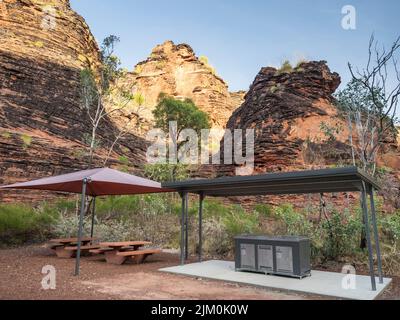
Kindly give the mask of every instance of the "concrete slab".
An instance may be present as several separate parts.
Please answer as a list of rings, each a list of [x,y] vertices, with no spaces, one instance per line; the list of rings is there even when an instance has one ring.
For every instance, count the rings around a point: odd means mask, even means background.
[[[357,275],[355,283],[356,289],[343,289],[342,282],[345,275],[340,273],[313,271],[311,276],[301,280],[292,278],[244,272],[235,272],[234,262],[212,260],[210,261],[160,269],[160,271],[165,272],[188,276],[218,280],[280,290],[320,295],[325,296],[344,299],[361,300],[374,300],[380,295],[391,282],[391,279],[385,278],[383,284],[379,284],[379,280],[377,277],[377,291],[372,291],[371,286],[370,277]]]

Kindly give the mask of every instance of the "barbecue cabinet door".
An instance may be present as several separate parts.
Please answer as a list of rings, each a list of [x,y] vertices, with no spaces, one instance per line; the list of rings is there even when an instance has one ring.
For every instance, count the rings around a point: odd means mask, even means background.
[[[241,268],[244,269],[256,270],[255,255],[255,245],[253,244],[249,244],[243,243],[240,245],[241,259]]]
[[[277,246],[276,249],[276,257],[277,271],[278,273],[282,273],[293,274],[294,271],[293,266],[293,252],[292,247],[284,246]]]
[[[258,248],[258,270],[262,272],[272,272],[273,270],[273,246],[271,245],[259,245]]]

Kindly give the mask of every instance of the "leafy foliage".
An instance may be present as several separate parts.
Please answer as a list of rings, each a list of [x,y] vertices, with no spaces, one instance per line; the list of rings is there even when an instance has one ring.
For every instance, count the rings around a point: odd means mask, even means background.
[[[25,149],[29,147],[31,145],[32,141],[32,137],[26,134],[21,134],[21,139],[23,142],[23,148]]]
[[[183,130],[187,128],[194,129],[198,134],[202,129],[206,129],[210,128],[210,124],[208,114],[202,111],[189,99],[182,101],[162,95],[161,96],[158,104],[153,112],[155,118],[156,126],[165,132],[169,132],[169,128],[170,122],[176,121],[178,125],[178,135]]]
[[[188,179],[190,176],[190,166],[185,164],[177,163],[179,164],[149,164],[145,165],[145,176],[153,180],[160,182],[179,181]]]
[[[337,137],[343,130],[343,129],[340,123],[336,123],[336,125],[334,126],[332,126],[324,122],[321,122],[320,125],[320,129],[328,140],[329,142],[333,142],[336,141]]]
[[[258,204],[254,207],[254,211],[259,215],[267,218],[272,216],[273,214],[273,209],[271,206],[263,204]]]
[[[308,220],[306,216],[300,212],[294,210],[293,205],[285,204],[276,208],[274,213],[278,220],[282,221],[284,225],[284,234],[307,236],[311,241],[311,250],[313,261],[316,263],[328,260],[336,260],[339,258],[360,253],[360,250],[358,246],[359,234],[362,228],[360,213],[357,210],[354,214],[347,210],[342,212],[332,209],[329,220],[324,220],[319,223],[314,223]]]
[[[139,92],[138,92],[134,94],[133,99],[133,100],[137,106],[141,106],[145,103],[145,99],[143,95]]]
[[[291,64],[288,60],[285,60],[282,64],[282,65],[278,71],[279,74],[287,73],[291,73],[293,70],[293,68]]]
[[[46,238],[50,232],[50,227],[57,217],[57,211],[45,204],[42,205],[37,208],[33,208],[26,205],[20,205],[14,204],[10,205],[0,204],[0,244],[17,245],[32,241],[40,241]]]
[[[348,83],[346,87],[335,95],[337,108],[347,120],[351,134],[355,133],[357,137],[354,146],[352,144],[352,152],[358,156],[358,162],[360,162],[363,170],[370,171],[368,172],[375,176],[376,168],[376,159],[381,146],[388,135],[397,136],[397,131],[394,125],[394,120],[387,115],[385,108],[385,93],[382,87],[377,86],[370,89],[366,87],[360,80],[354,79]]]
[[[390,240],[394,242],[399,242],[400,240],[400,211],[396,211],[393,215],[389,215],[384,218],[381,222],[385,236],[389,238],[389,240]]]
[[[335,97],[337,100],[336,106],[343,111],[355,111],[360,110],[364,112],[374,108],[373,103],[373,98],[371,92],[364,87],[361,82],[353,79],[348,83],[344,89],[335,94]],[[376,88],[376,95],[381,96],[380,88]]]

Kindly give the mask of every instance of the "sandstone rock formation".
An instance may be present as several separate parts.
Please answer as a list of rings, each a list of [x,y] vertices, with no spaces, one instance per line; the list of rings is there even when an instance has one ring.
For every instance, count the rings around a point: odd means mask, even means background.
[[[304,145],[306,141],[312,143],[318,142],[323,144],[326,139],[321,131],[320,126],[322,122],[332,126],[342,126],[343,130],[338,137],[340,141],[345,142],[349,136],[345,123],[338,119],[336,109],[332,104],[333,99],[332,95],[340,84],[340,78],[338,74],[330,71],[325,62],[304,62],[289,72],[285,72],[269,67],[261,69],[245,98],[244,104],[234,112],[227,124],[228,129],[255,129],[255,172],[279,171],[297,167],[304,167],[306,161],[304,153]],[[221,171],[219,175],[233,174],[232,166],[225,166],[225,170]]]
[[[244,92],[230,93],[227,85],[220,77],[216,75],[214,69],[208,65],[207,61],[202,60],[197,57],[191,47],[186,44],[180,44],[176,45],[171,41],[167,41],[155,47],[148,59],[137,64],[134,72],[128,74],[124,84],[127,85],[133,85],[132,90],[136,93],[140,93],[144,98],[144,108],[140,111],[140,116],[151,123],[153,119],[152,111],[157,104],[160,93],[164,93],[175,98],[180,99],[190,98],[202,110],[209,114],[213,127],[218,128],[225,128],[227,121],[232,113],[243,101]]]
[[[245,98],[245,102],[232,115],[227,124],[227,129],[255,129],[255,173],[285,171],[342,165],[352,165],[348,123],[339,115],[334,103],[333,95],[340,83],[339,75],[330,71],[325,61],[303,62],[292,70],[285,72],[269,67],[261,69]],[[390,169],[395,180],[400,178],[400,147],[396,141],[388,141],[384,147],[378,159],[378,166]],[[235,166],[230,165],[223,165],[217,168],[204,165],[202,175],[214,174],[220,176],[236,174]],[[334,139],[330,140],[329,130],[334,130]],[[353,132],[353,140],[357,142],[357,136]]]
[[[80,70],[85,67],[97,67],[99,63],[99,53],[97,44],[84,20],[70,8],[68,0],[43,1],[39,0],[2,0],[0,4],[0,176],[0,184],[10,183],[83,168],[88,164],[84,157],[85,137],[89,131],[84,112],[79,107],[79,84]],[[145,142],[141,139],[132,136],[126,137],[125,150],[134,167],[138,167],[144,160]],[[116,130],[110,118],[100,129],[100,133],[105,141],[113,139],[113,134]],[[101,159],[97,159],[96,165],[101,165]]]

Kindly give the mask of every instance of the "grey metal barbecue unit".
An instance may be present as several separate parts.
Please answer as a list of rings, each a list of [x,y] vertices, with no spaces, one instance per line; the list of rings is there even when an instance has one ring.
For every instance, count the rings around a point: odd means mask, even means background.
[[[250,235],[240,235],[235,238],[235,267],[236,271],[248,271],[269,274],[281,275],[299,278],[307,277],[311,274],[310,257],[310,239],[300,236],[272,236]]]
[[[372,244],[371,239],[367,199],[369,194],[371,209],[371,220],[375,242],[377,257],[379,281],[383,284],[383,279],[378,230],[376,222],[376,214],[374,198],[374,190],[381,190],[380,185],[371,177],[356,167],[340,168],[265,174],[261,175],[228,177],[205,180],[193,180],[177,182],[163,183],[162,187],[175,190],[180,193],[182,200],[181,241],[181,264],[183,265],[188,257],[188,194],[191,193],[199,195],[199,261],[202,261],[202,225],[203,201],[206,196],[218,197],[235,196],[264,195],[303,194],[337,192],[360,192],[369,256],[369,265],[372,289],[376,291],[376,285]]]

